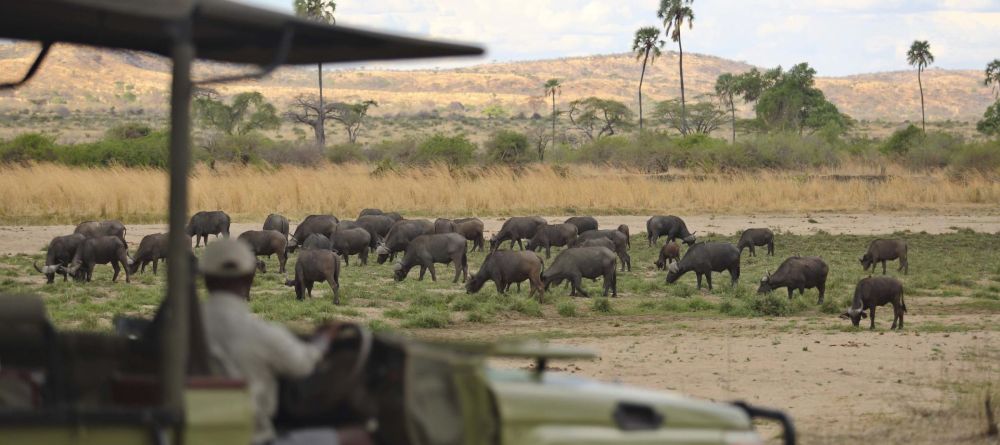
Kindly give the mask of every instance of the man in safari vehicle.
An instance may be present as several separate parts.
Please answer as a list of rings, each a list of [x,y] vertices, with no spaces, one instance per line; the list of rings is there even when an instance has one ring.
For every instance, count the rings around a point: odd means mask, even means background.
[[[358,428],[347,429],[319,428],[292,431],[277,436],[271,420],[278,408],[278,377],[303,378],[309,375],[327,350],[336,332],[333,326],[321,327],[311,342],[304,342],[283,326],[267,322],[254,315],[247,304],[256,270],[256,257],[244,242],[226,239],[213,242],[207,246],[199,264],[209,295],[201,306],[203,320],[212,366],[225,377],[246,380],[253,405],[254,419],[253,445],[281,445],[304,444],[351,445],[372,444],[368,432]]]

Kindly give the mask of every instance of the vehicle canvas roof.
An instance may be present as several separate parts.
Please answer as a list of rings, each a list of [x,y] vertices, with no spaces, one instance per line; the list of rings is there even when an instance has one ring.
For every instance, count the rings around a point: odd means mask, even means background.
[[[287,56],[280,64],[307,64],[474,55],[482,54],[482,49],[474,46],[436,42],[314,22],[305,19],[225,0],[194,0],[186,2],[169,0],[0,0],[4,12],[0,16],[0,37],[47,42],[61,42],[144,51],[169,56],[176,30],[173,25],[186,17],[191,17],[191,32],[197,58],[230,63],[266,65],[274,62],[286,32],[291,36]]]

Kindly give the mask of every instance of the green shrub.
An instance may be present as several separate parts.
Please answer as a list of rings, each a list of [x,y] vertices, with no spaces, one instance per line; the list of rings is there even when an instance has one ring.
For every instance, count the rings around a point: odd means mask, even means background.
[[[688,309],[692,311],[707,311],[716,309],[716,305],[703,298],[699,296],[691,299],[687,304]]]
[[[989,141],[991,142],[978,143],[966,145],[960,148],[955,155],[952,164],[956,168],[961,171],[977,171],[983,173],[1000,173],[1000,141]]]
[[[613,312],[613,308],[609,299],[605,297],[600,297],[594,299],[590,308],[595,312],[608,314]]]
[[[450,306],[451,310],[456,311],[467,311],[471,310],[476,307],[476,303],[472,297],[467,295],[463,295],[456,298],[451,302]]]
[[[353,162],[360,162],[366,160],[361,146],[357,144],[343,143],[345,144],[338,144],[327,148],[326,153],[327,158],[331,163],[339,164]]]
[[[95,142],[65,146],[60,150],[58,162],[69,165],[88,166],[106,166],[117,165],[131,167],[145,167],[166,168],[168,160],[168,134],[164,131],[158,131],[145,136],[128,139],[103,139]]]
[[[517,298],[512,301],[511,305],[511,309],[522,314],[531,316],[540,317],[543,315],[539,303],[535,300],[527,298]]]
[[[556,309],[558,314],[563,317],[573,317],[577,316],[576,306],[574,302],[570,300],[560,302],[556,305]]]
[[[896,131],[887,139],[880,149],[884,154],[904,155],[920,142],[924,135],[921,129],[912,124],[907,127]]]
[[[785,316],[791,314],[791,308],[787,298],[778,295],[778,293],[769,293],[753,297],[749,300],[748,305],[749,310],[755,315],[764,316]]]
[[[143,123],[129,122],[109,128],[105,133],[105,137],[109,139],[135,139],[149,136],[153,131],[149,125]]]
[[[55,161],[57,155],[56,150],[55,137],[38,133],[26,133],[18,136],[11,140],[0,143],[0,161],[7,163],[21,163],[31,161]]]
[[[531,158],[531,153],[529,153],[529,143],[527,138],[524,134],[508,130],[499,130],[491,135],[485,144],[487,159],[491,162],[507,164],[518,164],[528,162]]]
[[[400,325],[405,328],[442,328],[447,327],[450,323],[450,318],[447,312],[429,308],[425,308],[417,311],[406,314]]]
[[[441,134],[437,134],[425,140],[417,147],[417,160],[423,163],[442,162],[452,165],[464,165],[470,163],[473,159],[473,155],[476,149],[476,145],[467,139],[464,135],[452,136],[445,136]]]

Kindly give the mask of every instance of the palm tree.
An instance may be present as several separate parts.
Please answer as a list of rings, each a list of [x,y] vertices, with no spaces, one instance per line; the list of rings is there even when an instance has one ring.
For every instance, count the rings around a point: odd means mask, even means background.
[[[729,109],[731,113],[732,143],[736,142],[735,96],[739,94],[742,90],[740,79],[731,73],[725,73],[718,76],[715,86],[715,90],[716,94]]]
[[[1000,100],[1000,59],[995,59],[986,66],[984,85],[988,86],[992,85],[996,98]]]
[[[679,65],[680,77],[682,134],[687,135],[686,113],[684,79],[683,68],[683,48],[681,38],[681,28],[685,21],[687,22],[689,29],[691,29],[694,17],[693,11],[691,7],[693,0],[661,0],[659,8],[656,16],[664,21],[665,35],[670,35],[671,40],[678,43],[679,55]]]
[[[632,50],[635,54],[637,60],[642,59],[643,62],[638,91],[639,109],[639,129],[641,134],[643,127],[643,116],[642,87],[647,63],[653,63],[655,59],[661,55],[661,49],[666,42],[659,39],[660,35],[660,30],[655,27],[642,27],[636,31],[632,47]]]
[[[910,66],[916,66],[918,70],[918,84],[920,88],[922,119],[922,127],[924,132],[926,132],[926,122],[925,105],[921,74],[925,68],[934,62],[934,57],[930,50],[930,46],[928,41],[923,41],[915,40],[911,45],[907,53],[907,61]]]
[[[312,20],[328,24],[335,24],[336,22],[334,15],[336,8],[336,0],[294,0],[294,8],[297,15]],[[323,68],[322,63],[318,64],[319,110],[317,127],[317,144],[321,151],[325,145],[325,113],[321,110],[325,110],[323,94]]]
[[[552,146],[555,147],[556,141],[556,118],[557,116],[555,100],[557,95],[561,93],[562,82],[558,79],[554,78],[549,80],[544,84],[545,96],[547,97],[551,96],[552,100]]]

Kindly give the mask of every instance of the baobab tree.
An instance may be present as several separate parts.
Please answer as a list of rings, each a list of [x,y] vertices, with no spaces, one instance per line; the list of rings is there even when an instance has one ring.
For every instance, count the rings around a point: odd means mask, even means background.
[[[305,18],[327,24],[335,24],[336,20],[334,16],[336,9],[336,0],[294,0],[294,9],[297,15]],[[326,141],[325,132],[325,117],[326,113],[317,113],[318,122],[313,125],[315,131],[317,146],[322,151]],[[323,68],[322,63],[317,64],[318,70],[318,84],[319,94],[317,110],[324,110],[323,83]]]
[[[660,30],[655,27],[642,27],[636,31],[632,47],[632,51],[636,56],[637,60],[642,60],[642,67],[638,91],[639,119],[639,129],[641,134],[643,128],[643,112],[642,89],[647,63],[653,63],[661,54],[661,49],[666,42],[660,39]]]
[[[934,62],[934,57],[930,50],[930,46],[928,41],[923,41],[915,40],[911,45],[907,53],[907,61],[909,65],[917,67],[918,73],[918,83],[920,91],[922,119],[922,130],[926,133],[926,119],[924,94],[922,84],[922,79],[921,75],[925,68]]]

